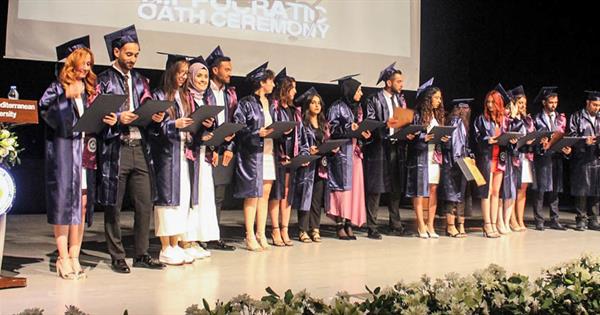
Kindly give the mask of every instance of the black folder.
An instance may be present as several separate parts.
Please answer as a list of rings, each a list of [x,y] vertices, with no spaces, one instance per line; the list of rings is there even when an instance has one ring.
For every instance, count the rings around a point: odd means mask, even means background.
[[[456,127],[454,126],[435,126],[427,133],[435,136],[427,143],[430,144],[437,144],[441,143],[441,139],[445,136],[446,136],[450,137]]]
[[[291,159],[291,163],[286,166],[289,168],[293,168],[291,169],[297,168],[302,166],[303,164],[312,162],[321,158],[321,156],[317,155],[299,155]]]
[[[562,150],[562,148],[567,147],[572,147],[577,145],[582,142],[584,142],[586,138],[584,137],[563,137],[555,143],[549,148],[548,147],[548,151],[552,151],[557,152]]]
[[[224,108],[224,106],[217,106],[205,105],[198,108],[188,117],[193,119],[194,121],[192,124],[185,128],[181,129],[181,131],[192,132],[190,133],[195,133],[199,130],[202,125],[203,121],[209,118],[216,117],[218,113],[220,113]]]
[[[331,139],[333,140],[328,140],[323,143],[317,148],[318,150],[318,154],[326,154],[345,144],[350,141],[347,139]]]
[[[217,146],[221,144],[225,141],[225,138],[235,133],[244,127],[244,125],[236,123],[222,123],[213,133],[213,137],[209,140],[203,143],[208,146]]]
[[[406,136],[409,134],[414,134],[418,132],[426,131],[426,127],[423,125],[410,125],[401,129],[392,135],[391,137],[400,140],[406,140]]]
[[[127,95],[101,94],[94,101],[84,112],[83,116],[78,121],[74,127],[74,131],[78,132],[99,133],[104,128],[105,124],[102,120],[107,115],[111,113],[116,113],[127,99]]]
[[[283,134],[296,126],[296,122],[292,121],[279,121],[273,123],[266,128],[269,129],[273,129],[272,133],[266,136],[266,138],[271,138],[275,139],[280,138]]]
[[[518,139],[524,136],[522,135],[524,134],[517,132],[505,132],[496,138],[497,142],[498,140],[497,144],[501,146],[505,146],[509,144],[511,139]]]
[[[133,113],[139,116],[138,118],[131,123],[132,126],[145,127],[152,121],[152,115],[157,113],[166,111],[170,107],[176,103],[173,101],[149,100],[142,105],[136,109]]]
[[[538,145],[542,138],[547,137],[549,140],[554,132],[548,131],[535,131],[527,134],[518,140],[517,145],[517,149],[522,147],[523,146],[527,145],[527,142],[531,140],[535,140],[534,141],[531,145]]]
[[[385,125],[385,122],[383,122],[375,120],[366,119],[361,122],[356,130],[348,132],[347,135],[348,138],[358,138],[362,136],[361,133],[367,131],[371,131],[377,128],[381,127]]]

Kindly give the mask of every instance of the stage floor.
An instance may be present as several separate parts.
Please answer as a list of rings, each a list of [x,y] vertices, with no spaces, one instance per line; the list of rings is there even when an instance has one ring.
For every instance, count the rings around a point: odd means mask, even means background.
[[[503,266],[510,272],[519,272],[536,278],[542,269],[577,257],[583,253],[600,254],[600,232],[590,231],[585,232],[548,230],[541,232],[530,230],[496,239],[484,239],[480,229],[481,221],[479,215],[466,222],[470,233],[467,239],[454,239],[443,236],[438,240],[387,236],[381,241],[369,240],[364,231],[358,231],[358,241],[342,241],[334,238],[334,227],[330,219],[323,217],[323,242],[319,244],[303,244],[295,241],[293,247],[272,248],[264,252],[249,252],[243,249],[242,236],[242,211],[223,211],[224,234],[240,248],[232,252],[213,251],[213,257],[189,265],[168,267],[163,272],[133,268],[131,274],[123,275],[110,271],[110,257],[106,254],[101,212],[96,214],[93,227],[86,231],[81,259],[88,270],[88,279],[77,281],[60,280],[54,272],[55,252],[51,226],[47,224],[45,215],[9,215],[2,274],[6,276],[20,276],[28,278],[27,288],[0,290],[0,314],[11,314],[33,307],[42,307],[47,315],[63,313],[66,305],[75,305],[90,314],[121,314],[126,309],[132,314],[184,314],[185,308],[193,304],[202,304],[202,297],[211,302],[230,298],[245,292],[257,299],[265,295],[265,287],[270,286],[279,294],[290,288],[295,292],[305,288],[314,296],[329,299],[342,289],[350,293],[363,293],[365,284],[371,287],[392,285],[399,280],[415,281],[424,273],[437,278],[449,272],[467,274],[493,263]],[[132,244],[132,212],[127,212],[122,216],[126,246]],[[155,258],[160,248],[158,240],[152,239],[151,252]],[[408,222],[414,218],[412,211],[402,209],[402,218]],[[563,213],[563,223],[574,223],[574,214]],[[382,207],[380,223],[387,222],[387,211]],[[440,218],[438,233],[442,235],[442,222]],[[292,217],[295,223],[295,212]]]

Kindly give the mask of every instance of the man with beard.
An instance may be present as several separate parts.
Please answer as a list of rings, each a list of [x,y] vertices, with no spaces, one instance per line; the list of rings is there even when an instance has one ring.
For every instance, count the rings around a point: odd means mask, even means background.
[[[149,146],[146,141],[144,129],[130,125],[139,117],[132,112],[151,97],[148,80],[133,69],[138,57],[140,49],[135,26],[132,25],[124,29],[106,35],[105,40],[112,66],[98,75],[97,81],[99,94],[111,94],[124,95],[128,97],[119,110],[117,124],[104,130],[98,137],[98,163],[99,179],[97,189],[97,202],[105,206],[105,231],[108,250],[112,260],[111,266],[114,271],[120,273],[129,273],[130,269],[125,260],[125,250],[121,240],[120,215],[125,193],[128,190],[135,209],[134,225],[135,251],[133,266],[152,269],[161,269],[165,266],[148,255],[150,221],[153,205],[152,164]],[[154,122],[162,122],[165,113],[159,113],[152,116]]]
[[[600,163],[600,149],[597,138],[600,134],[600,119],[598,119],[598,113],[600,109],[600,92],[594,91],[587,91],[586,107],[571,115],[569,126],[569,135],[576,137],[586,137],[585,144],[577,147],[573,149],[573,154],[571,158],[571,195],[576,199],[575,206],[577,213],[575,230],[582,231],[587,228],[591,230],[600,230],[600,226],[598,222],[598,215],[594,213],[593,208],[598,206],[598,198],[600,195],[599,179]]]
[[[366,144],[363,151],[365,157],[364,164],[365,181],[367,216],[368,237],[372,239],[381,239],[382,237],[378,230],[377,221],[377,215],[381,193],[387,193],[389,197],[388,202],[390,234],[400,236],[404,231],[399,212],[399,203],[404,190],[404,183],[406,175],[404,170],[405,164],[405,142],[391,137],[394,133],[394,129],[384,126],[373,131],[372,140]],[[377,84],[383,81],[385,85],[381,90],[369,96],[364,104],[366,119],[376,120],[384,122],[393,121],[394,109],[398,107],[406,108],[406,104],[401,93],[404,83],[402,72],[394,68],[395,62],[381,71]]]
[[[208,98],[211,98],[212,103],[221,106],[225,106],[224,110],[219,113],[216,120],[217,127],[226,122],[232,122],[233,113],[237,107],[237,95],[234,87],[229,86],[231,78],[232,66],[231,59],[223,54],[224,53],[218,45],[206,59],[207,64],[209,68],[210,87],[206,92]],[[217,167],[213,168],[213,175],[217,216],[219,223],[221,218],[221,211],[227,187],[232,181],[235,163],[234,156],[234,135],[225,138],[226,141],[216,149],[219,155]],[[221,240],[207,242],[207,249],[234,251],[235,247],[227,244]]]

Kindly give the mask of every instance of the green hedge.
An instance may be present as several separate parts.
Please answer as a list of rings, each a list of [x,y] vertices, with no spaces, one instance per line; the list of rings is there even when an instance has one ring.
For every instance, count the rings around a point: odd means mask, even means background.
[[[329,302],[313,297],[305,290],[294,294],[290,289],[281,296],[268,287],[266,290],[268,294],[257,301],[244,293],[226,302],[218,301],[212,306],[204,299],[202,305],[192,305],[185,310],[185,315],[226,314],[281,314],[334,314],[338,315],[365,314],[409,314],[413,315],[442,314],[600,314],[600,258],[585,255],[578,259],[543,271],[542,276],[532,282],[527,276],[516,274],[508,275],[504,269],[496,265],[491,265],[485,269],[464,277],[454,273],[447,274],[444,278],[433,280],[425,275],[419,281],[408,284],[400,282],[392,287],[371,289],[366,287],[367,294],[363,296],[352,296],[345,292],[340,292]],[[71,305],[65,314],[86,314]],[[43,310],[37,309],[29,309],[19,314],[42,314]]]

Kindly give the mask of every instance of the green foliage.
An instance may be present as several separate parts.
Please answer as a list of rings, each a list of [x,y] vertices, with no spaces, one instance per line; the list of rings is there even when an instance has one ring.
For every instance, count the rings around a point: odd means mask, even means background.
[[[527,276],[516,274],[508,275],[504,269],[493,264],[484,269],[464,277],[454,273],[447,274],[443,278],[434,280],[424,275],[418,282],[407,284],[400,282],[391,287],[373,289],[366,287],[366,297],[361,295],[354,296],[344,292],[339,292],[329,302],[313,297],[305,290],[294,294],[290,289],[280,295],[271,288],[266,288],[267,295],[256,301],[246,294],[239,295],[226,303],[218,300],[213,307],[206,300],[202,300],[202,307],[195,304],[186,309],[185,315],[223,315],[227,314],[260,315],[312,315],[321,314],[344,315],[375,314],[380,315],[403,314],[413,315],[442,314],[454,315],[473,314],[490,315],[517,314],[600,314],[600,259],[586,255],[576,260],[545,270],[540,278],[531,283]],[[26,309],[18,315],[42,315],[43,309]],[[65,314],[76,315],[85,315],[74,306],[69,306]]]

